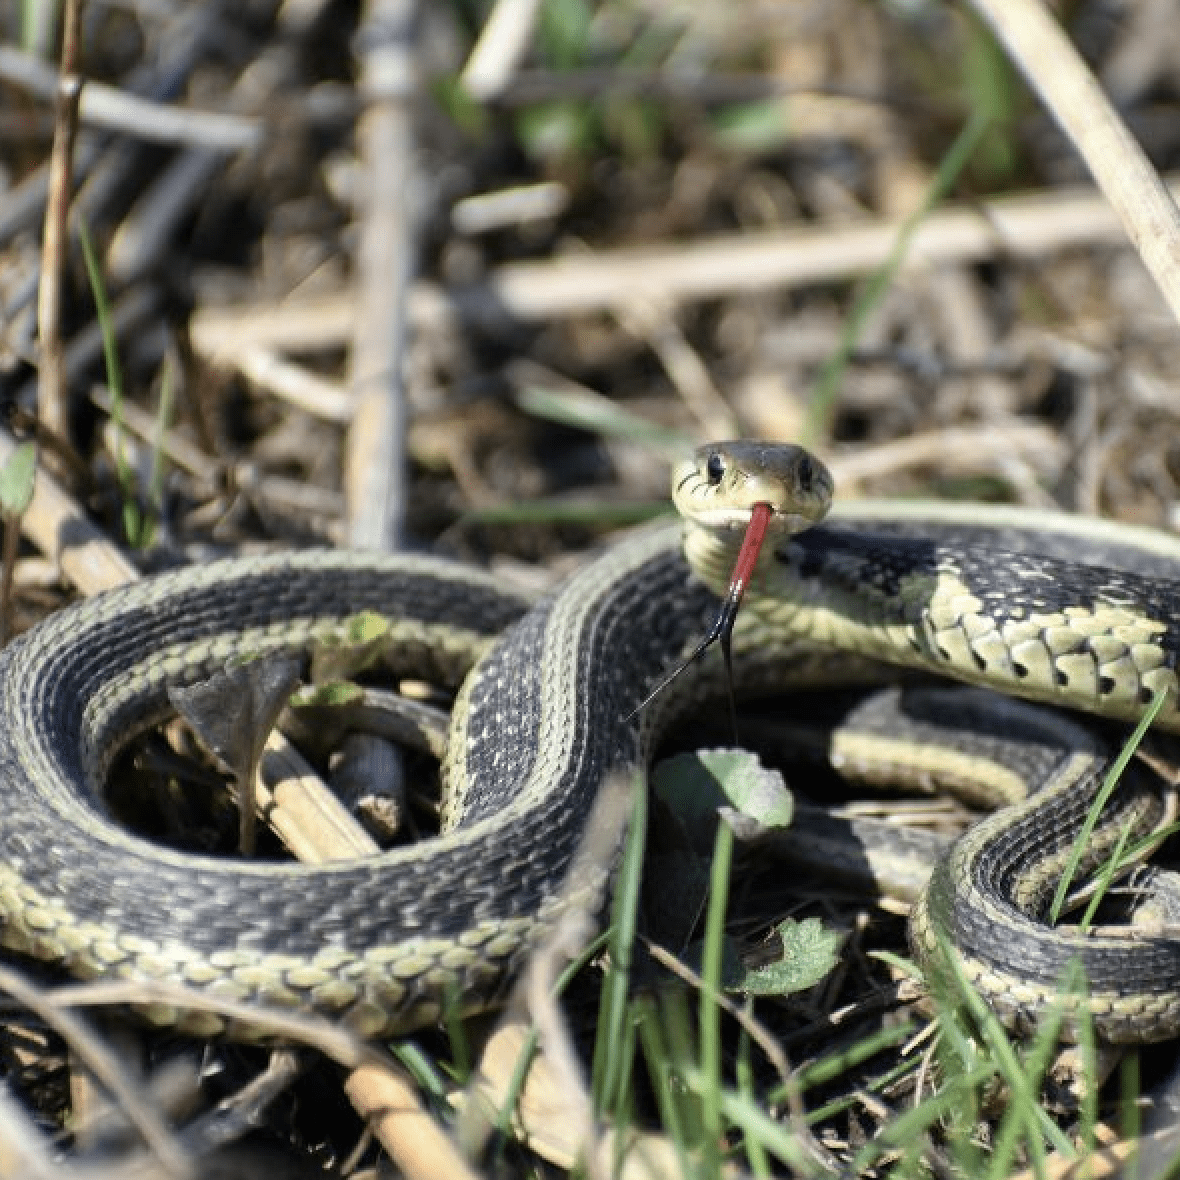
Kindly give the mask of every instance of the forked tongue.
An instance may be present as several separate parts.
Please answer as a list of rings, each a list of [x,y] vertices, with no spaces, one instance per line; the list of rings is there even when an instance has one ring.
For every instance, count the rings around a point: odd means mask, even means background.
[[[727,676],[727,686],[735,745],[739,744],[737,733],[737,716],[732,669],[731,650],[732,631],[746,589],[757,563],[773,509],[769,502],[758,502],[753,505],[741,547],[732,572],[726,594],[716,618],[705,637],[685,660],[661,680],[635,709],[624,720],[629,721],[635,717],[694,663],[699,660],[713,643],[720,640]]]

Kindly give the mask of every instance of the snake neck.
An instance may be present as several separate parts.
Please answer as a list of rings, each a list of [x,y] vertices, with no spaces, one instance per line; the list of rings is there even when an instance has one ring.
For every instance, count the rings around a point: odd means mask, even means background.
[[[736,562],[745,534],[744,529],[718,529],[706,527],[690,520],[685,520],[683,545],[685,556],[694,573],[719,597],[724,597],[728,591]],[[775,564],[776,537],[771,532],[762,548],[751,582],[754,586],[764,580]]]

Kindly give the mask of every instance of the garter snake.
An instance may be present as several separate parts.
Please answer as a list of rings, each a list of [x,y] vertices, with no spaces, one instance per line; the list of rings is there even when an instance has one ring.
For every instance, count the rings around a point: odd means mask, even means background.
[[[472,1009],[492,1003],[552,915],[597,790],[608,774],[643,763],[656,722],[626,720],[652,683],[690,649],[711,621],[749,506],[770,499],[778,534],[761,559],[733,639],[737,671],[744,684],[803,683],[820,666],[837,679],[854,668],[846,658],[833,673],[830,647],[929,668],[1031,698],[1129,719],[1157,692],[1175,689],[1180,543],[1145,530],[981,507],[875,505],[841,508],[827,523],[793,535],[825,515],[832,487],[824,468],[798,448],[734,442],[704,448],[674,472],[676,498],[689,525],[646,529],[612,546],[542,603],[531,605],[488,575],[437,559],[318,551],[216,562],[150,579],[56,613],[0,653],[0,937],[8,946],[59,962],[78,975],[168,980],[266,1006],[304,1006],[342,1017],[363,1034],[387,1033],[434,1020],[451,998]],[[438,839],[364,859],[313,866],[196,857],[162,848],[127,832],[107,815],[100,792],[115,756],[135,734],[168,716],[167,685],[197,682],[229,660],[306,651],[373,613],[389,619],[384,658],[393,674],[426,675],[459,687],[446,762],[444,832]],[[1010,1024],[1029,1025],[1050,997],[1059,967],[1079,954],[1091,980],[1098,1031],[1110,1039],[1156,1039],[1180,1032],[1180,943],[1162,937],[1085,939],[1041,927],[1031,916],[1094,789],[1106,751],[1070,723],[1067,750],[1029,801],[997,813],[988,839],[970,835],[937,869],[913,924],[920,957],[943,938],[957,948],[971,976]],[[1099,831],[1107,846],[1126,816],[1150,826],[1159,819],[1155,792],[1132,784]],[[227,1031],[216,1017],[154,1008],[146,1014],[201,1032]],[[604,869],[582,891],[595,896],[607,888]],[[1180,728],[1175,704],[1166,705],[1161,723]]]

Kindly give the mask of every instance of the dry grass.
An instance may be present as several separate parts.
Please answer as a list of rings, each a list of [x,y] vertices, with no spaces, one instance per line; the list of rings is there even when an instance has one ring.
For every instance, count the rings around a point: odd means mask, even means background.
[[[844,495],[915,494],[1006,500],[1180,528],[1180,330],[1174,205],[1156,176],[1176,172],[1180,45],[1167,2],[1070,4],[1067,41],[1034,0],[979,0],[971,6],[746,0],[741,5],[505,0],[492,4],[260,0],[241,6],[93,2],[83,7],[31,3],[0,16],[0,364],[9,428],[0,434],[0,462],[23,436],[38,438],[42,469],[14,573],[15,623],[24,628],[68,598],[209,555],[311,543],[430,546],[547,586],[611,529],[663,497],[670,449],[724,433],[810,441],[831,463]],[[528,1020],[400,1045],[401,1068],[315,1023],[276,1032],[305,1048],[274,1053],[127,1032],[116,1013],[127,991],[88,994],[106,1009],[101,1032],[70,1016],[41,969],[34,988],[2,969],[0,988],[13,998],[0,1040],[9,1086],[0,1097],[0,1176],[209,1175],[219,1152],[228,1176],[378,1175],[376,1135],[408,1175],[558,1174],[598,1132],[575,1051],[590,1052],[599,966],[576,978],[563,1020],[533,996],[551,1051],[525,1083],[515,1122],[541,1155],[488,1134],[486,1110],[506,1104]],[[726,1066],[759,1101],[723,1115],[760,1147],[726,1168],[784,1168],[774,1148],[804,1152],[792,1167],[847,1167],[931,1091],[920,1044],[905,1046],[913,987],[871,952],[900,945],[898,916],[872,900],[780,885],[781,869],[751,869],[735,902],[734,930],[750,951],[783,913],[819,914],[849,933],[842,968],[803,1002],[764,1004],[727,1022]],[[657,1122],[658,1085],[634,1081],[634,1129],[616,1125],[586,1158],[604,1176],[622,1151],[628,1175],[676,1175],[687,1165]],[[369,845],[304,767],[275,810],[296,845],[309,808],[333,835],[308,858]],[[95,245],[122,380],[115,384],[70,215]],[[463,1163],[448,1129],[458,1105],[478,1162]],[[948,152],[965,127],[976,128],[965,168],[947,168]],[[1144,1089],[1173,1064],[1169,1049],[1143,1056]],[[965,1166],[934,1143],[922,1166],[951,1175]],[[981,1108],[967,1135],[1003,1135],[997,1112]],[[644,997],[674,1031],[684,1000]],[[1065,1099],[1050,1111],[1069,1132],[1080,1117]],[[751,1061],[733,1046],[749,1042],[780,1047]],[[1108,1091],[1092,1112],[1102,1128],[1116,1101]],[[131,520],[146,522],[145,545],[126,544]],[[447,1073],[467,1053],[473,1081]],[[858,1059],[829,1077],[833,1052]],[[893,259],[874,299],[859,297]],[[905,1149],[871,1163],[883,1175]]]

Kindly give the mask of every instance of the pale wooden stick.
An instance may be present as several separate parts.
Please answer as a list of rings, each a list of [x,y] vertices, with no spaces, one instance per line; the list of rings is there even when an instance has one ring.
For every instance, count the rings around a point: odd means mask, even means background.
[[[93,82],[88,84],[80,108],[80,118],[84,124],[111,130],[146,141],[170,144],[181,144],[222,151],[234,151],[256,147],[262,139],[263,120],[238,115],[203,111],[155,102],[115,87]],[[53,98],[60,84],[58,73],[43,62],[10,46],[0,46],[0,78],[43,99]]]
[[[1119,218],[1128,237],[1159,286],[1174,315],[1180,321],[1180,212],[1167,188],[1102,91],[1095,78],[1040,0],[972,0],[972,5],[989,26],[1080,153]]]
[[[1015,418],[1002,418],[976,425],[935,429],[824,457],[842,494],[847,495],[852,486],[865,480],[878,479],[905,470],[930,465],[949,472],[973,472],[1003,471],[1002,456],[1016,457],[1052,478],[1059,475],[1067,459],[1067,449],[1057,434],[1039,422]]]
[[[357,44],[366,47],[360,57],[361,91],[367,106],[356,132],[367,177],[356,266],[358,302],[350,359],[350,386],[356,409],[347,440],[344,480],[352,545],[391,550],[399,546],[407,507],[405,443],[408,417],[402,374],[407,316],[406,308],[414,250],[415,145],[411,124],[411,100],[416,86],[412,40],[414,0],[368,0]]]
[[[48,198],[42,241],[41,278],[38,300],[38,321],[40,353],[37,402],[40,420],[46,428],[63,439],[68,438],[68,389],[61,338],[61,285],[69,244],[68,223],[73,184],[73,153],[81,80],[73,73],[64,73],[61,80],[57,104],[54,139],[50,163]],[[77,6],[67,5],[67,14]]]
[[[251,381],[288,403],[320,419],[340,423],[351,422],[354,411],[354,399],[342,384],[319,375],[310,370],[286,360],[274,352],[266,349],[247,348],[233,358],[241,374]]]
[[[540,5],[538,0],[497,0],[460,77],[461,86],[477,101],[486,102],[498,96],[511,81],[529,46]]]
[[[391,1069],[374,1065],[363,1065],[352,1071],[343,1088],[359,1114],[364,1118],[403,1174],[418,1180],[477,1180],[477,1175],[467,1164],[451,1139],[424,1107],[415,1087]]]
[[[1176,1134],[1172,1128],[1136,1139],[1123,1139],[1109,1124],[1101,1123],[1095,1129],[1095,1151],[1070,1159],[1055,1151],[1046,1157],[1043,1168],[1025,1170],[1011,1174],[1009,1180],[1101,1180],[1128,1175],[1128,1166],[1148,1149],[1163,1147],[1170,1156],[1178,1146]],[[1163,1173],[1149,1172],[1149,1176]],[[1131,1175],[1141,1174],[1132,1170]]]
[[[522,320],[543,320],[625,307],[640,293],[676,302],[725,296],[741,291],[763,291],[839,281],[868,273],[886,259],[899,232],[896,220],[878,220],[855,225],[702,239],[698,241],[501,266],[480,286],[458,294],[419,281],[412,290],[408,308],[411,325],[429,327],[457,316],[509,315]],[[1126,240],[1121,226],[1106,200],[1089,188],[1034,194],[982,203],[970,209],[949,207],[931,214],[915,232],[904,267],[947,265],[1004,256],[1036,260],[1076,246],[1111,244]],[[303,354],[346,344],[355,321],[356,297],[349,291],[281,304],[201,308],[190,323],[194,345],[201,355],[227,359],[243,348],[256,346]],[[1180,177],[1170,181],[1180,192]]]
[[[459,233],[473,235],[554,218],[568,207],[570,196],[568,186],[556,181],[547,181],[475,194],[457,201],[451,211],[452,224]]]

